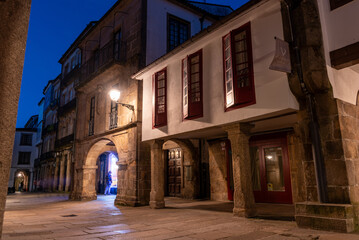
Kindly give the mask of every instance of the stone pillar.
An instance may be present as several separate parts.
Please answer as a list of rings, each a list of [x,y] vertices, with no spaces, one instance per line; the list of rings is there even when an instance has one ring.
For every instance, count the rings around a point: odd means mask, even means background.
[[[96,182],[96,172],[97,166],[91,166],[83,165],[82,168],[76,170],[79,172],[81,172],[80,176],[82,176],[80,186],[77,186],[78,190],[79,191],[75,194],[74,199],[81,200],[95,200],[97,199],[97,195],[95,186]]]
[[[70,188],[71,174],[71,166],[72,155],[73,154],[69,153],[67,159],[67,163],[66,176],[66,180],[65,191],[68,192]]]
[[[235,216],[251,217],[256,215],[255,203],[254,198],[252,185],[251,172],[251,161],[249,151],[249,131],[252,126],[248,124],[236,123],[225,126],[224,129],[228,134],[228,138],[231,142],[232,156],[233,170],[234,192],[234,207],[233,212]]]
[[[10,1],[0,1],[0,70],[0,84],[1,88],[0,95],[1,102],[0,107],[0,116],[2,116],[0,120],[0,237],[2,233],[3,216],[5,205],[12,155],[15,133],[18,104],[19,98],[25,52],[31,3],[31,0],[14,0]]]
[[[58,189],[58,185],[59,181],[58,180],[59,176],[58,172],[59,168],[59,161],[60,161],[59,157],[56,157],[55,162],[55,169],[53,183],[53,191],[56,191]]]
[[[153,208],[165,208],[164,193],[164,159],[162,147],[164,142],[161,140],[156,140],[152,142],[151,147],[151,182],[150,203],[150,207]]]
[[[59,191],[63,191],[64,184],[65,172],[65,159],[66,161],[65,157],[65,153],[64,155],[63,153],[62,158],[60,161],[60,167],[59,184],[58,189]]]

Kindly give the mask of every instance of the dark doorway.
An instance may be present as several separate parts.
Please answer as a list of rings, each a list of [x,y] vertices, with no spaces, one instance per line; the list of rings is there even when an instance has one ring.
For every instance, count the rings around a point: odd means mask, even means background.
[[[169,196],[180,197],[181,195],[182,174],[182,159],[181,161],[182,156],[182,152],[180,148],[175,148],[177,149],[169,149],[168,152],[168,172],[167,170],[168,177],[167,182],[168,180],[168,194]]]
[[[98,185],[97,192],[101,194],[104,194],[106,186],[106,175],[108,171],[108,159],[106,155],[107,154],[101,154],[98,160],[98,175],[97,173],[98,179]]]
[[[280,203],[291,204],[292,200],[290,172],[287,147],[286,134],[281,132],[280,134],[276,134],[257,136],[250,138],[251,169],[252,175],[252,179],[255,201],[259,203]]]
[[[228,196],[228,200],[233,201],[234,186],[233,179],[233,170],[232,157],[232,153],[230,141],[227,139],[225,142],[225,154],[227,166],[227,178]]]

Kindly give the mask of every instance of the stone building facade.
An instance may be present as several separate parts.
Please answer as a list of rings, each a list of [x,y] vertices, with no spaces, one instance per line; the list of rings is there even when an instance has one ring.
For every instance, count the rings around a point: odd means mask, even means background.
[[[174,192],[183,198],[209,197],[214,200],[234,200],[233,215],[249,217],[256,216],[256,203],[289,204],[295,207],[295,216],[298,226],[349,232],[358,228],[356,169],[357,84],[355,80],[357,58],[355,52],[356,30],[341,33],[347,24],[357,18],[352,9],[357,9],[357,2],[343,3],[338,7],[334,1],[250,1],[220,22],[213,25],[177,49],[159,59],[132,76],[143,82],[143,100],[142,137],[144,142],[151,145],[151,190],[150,207],[161,208],[165,206],[164,196],[172,194],[173,179],[178,179],[180,188]],[[288,74],[268,69],[275,54],[275,38],[283,39],[290,43],[292,71]],[[173,164],[172,150],[167,147],[170,141],[173,151],[180,149],[182,158]],[[178,174],[171,169],[179,162]],[[152,102],[152,108],[145,108],[145,103]],[[335,19],[338,14],[344,18]]]
[[[55,143],[57,134],[58,126],[58,122],[57,113],[59,102],[60,92],[61,74],[54,79],[55,80],[50,80],[46,86],[43,91],[44,96],[43,109],[43,119],[41,136],[42,140],[41,147],[41,154],[35,162],[35,171],[37,172],[36,181],[36,190],[51,192],[54,188],[54,173],[56,160],[55,159],[58,155],[55,151]]]
[[[138,0],[118,2],[99,20],[78,45],[82,50],[82,60],[79,80],[75,83],[77,107],[76,113],[74,190],[70,193],[72,199],[88,200],[96,199],[97,193],[102,193],[106,174],[111,170],[113,181],[111,188],[113,193],[117,191],[115,203],[133,206],[148,204],[150,188],[150,149],[148,144],[142,143],[141,131],[142,127],[142,82],[131,79],[131,75],[166,52],[168,47],[175,47],[213,22],[218,17],[190,4],[180,1],[172,1],[160,0],[151,2]],[[122,93],[118,103],[111,101],[108,93],[114,87]],[[184,29],[176,38],[172,37],[171,43],[166,33],[170,23],[175,32]]]

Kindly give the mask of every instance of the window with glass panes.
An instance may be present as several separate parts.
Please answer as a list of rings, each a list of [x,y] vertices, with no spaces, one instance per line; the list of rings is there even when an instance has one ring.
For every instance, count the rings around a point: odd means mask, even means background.
[[[90,103],[90,111],[89,128],[89,135],[93,135],[94,133],[94,124],[95,108],[95,97],[92,97]]]
[[[201,117],[203,116],[203,104],[202,97],[203,99],[202,82],[202,50],[200,50],[188,56],[182,60],[182,73],[183,95],[183,118],[190,119]]]
[[[22,134],[24,133],[21,134],[20,145],[31,146],[32,144],[32,134]]]
[[[30,164],[31,152],[19,152],[18,159],[18,165],[26,165]]]
[[[167,50],[168,52],[172,50],[184,42],[189,39],[190,33],[190,23],[184,20],[174,16],[170,15],[168,15],[168,23],[167,44]]]
[[[255,97],[253,71],[252,49],[251,44],[250,22],[241,27],[230,32],[230,33],[223,37],[223,58],[225,96],[225,103],[226,109],[233,107],[241,107],[256,103],[255,102]]]
[[[166,93],[167,83],[167,79],[166,68],[158,72],[153,75],[153,101],[154,99],[153,106],[153,127],[159,127],[167,125],[167,103],[166,105],[167,99]]]

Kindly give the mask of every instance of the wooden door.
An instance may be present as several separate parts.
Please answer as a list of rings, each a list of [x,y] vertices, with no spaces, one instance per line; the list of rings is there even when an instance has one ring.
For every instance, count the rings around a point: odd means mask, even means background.
[[[286,138],[286,134],[274,134],[270,135],[267,135],[252,137],[250,141],[251,168],[252,176],[252,181],[255,200],[257,202],[272,203],[283,203],[292,204],[292,198],[290,172]]]
[[[170,149],[168,152],[168,195],[170,196],[174,196],[179,197],[181,194],[182,174],[182,164],[181,155],[182,157],[181,149]]]

